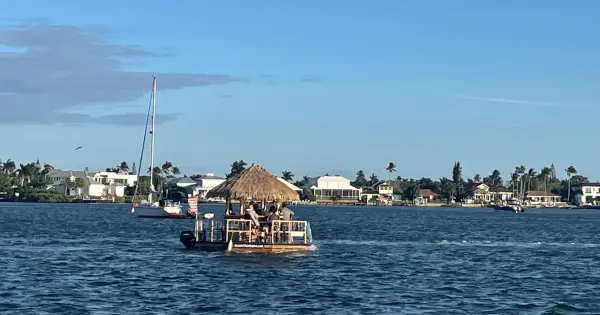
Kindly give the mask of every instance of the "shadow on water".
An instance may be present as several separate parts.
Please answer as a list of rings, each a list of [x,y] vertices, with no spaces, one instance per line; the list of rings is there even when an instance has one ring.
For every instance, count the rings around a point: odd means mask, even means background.
[[[332,207],[294,206],[297,216],[310,220],[318,251],[274,254],[253,254],[209,253],[187,250],[179,242],[179,232],[193,229],[193,221],[140,219],[129,213],[129,205],[61,205],[0,203],[0,313],[5,314],[58,313],[63,314],[185,314],[189,313],[266,314],[434,314],[512,314],[525,312],[529,314],[596,314],[600,303],[593,293],[600,288],[600,211],[535,209],[521,214],[498,212],[486,208],[476,209],[374,207]],[[200,205],[200,211],[222,213],[223,205]]]

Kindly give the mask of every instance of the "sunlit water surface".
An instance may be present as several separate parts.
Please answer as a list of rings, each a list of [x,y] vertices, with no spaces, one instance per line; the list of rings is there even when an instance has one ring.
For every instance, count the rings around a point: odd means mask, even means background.
[[[191,220],[140,219],[130,214],[128,205],[64,205],[0,203],[0,314],[13,314],[337,314],[600,314],[600,210],[530,210],[524,213],[498,212],[487,208],[479,209],[376,207],[331,207],[299,206],[293,208],[297,215],[310,220],[318,251],[300,254],[265,255],[206,253],[185,250],[178,240],[180,231],[193,228]],[[201,205],[200,210],[222,211],[223,206]]]

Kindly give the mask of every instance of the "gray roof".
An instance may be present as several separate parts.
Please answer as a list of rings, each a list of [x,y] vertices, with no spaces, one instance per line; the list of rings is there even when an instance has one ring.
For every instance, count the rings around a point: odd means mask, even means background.
[[[222,177],[211,175],[203,175],[198,178],[200,179],[224,179],[226,178]]]
[[[168,183],[169,185],[184,184],[196,184],[196,181],[195,181],[188,177],[182,177],[178,178],[175,178],[169,181]]]
[[[54,169],[47,174],[48,177],[59,177],[64,178],[72,176],[82,178],[84,178],[88,176],[93,176],[97,173],[93,172],[79,171],[72,171],[70,170],[66,171],[58,169]]]

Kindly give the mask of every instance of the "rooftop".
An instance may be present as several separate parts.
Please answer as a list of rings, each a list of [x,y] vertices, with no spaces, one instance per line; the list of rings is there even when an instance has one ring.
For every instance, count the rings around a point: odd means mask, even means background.
[[[94,176],[97,172],[78,171],[54,169],[47,174],[48,177],[56,177],[65,178],[73,176],[74,177],[84,178],[88,176]]]
[[[526,194],[527,196],[536,197],[545,197],[543,196],[552,197],[557,197],[559,196],[550,192],[540,191],[527,191]]]
[[[289,182],[282,178],[278,177],[277,179],[281,182],[285,184],[286,186],[295,191],[302,191],[302,189]]]

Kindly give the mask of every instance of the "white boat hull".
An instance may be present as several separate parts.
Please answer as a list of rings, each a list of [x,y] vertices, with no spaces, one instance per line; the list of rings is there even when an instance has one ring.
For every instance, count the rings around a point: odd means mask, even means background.
[[[154,217],[158,218],[163,217],[180,216],[184,216],[184,214],[181,210],[181,206],[166,206],[162,207],[150,206],[139,206],[135,208],[135,212],[138,217]]]

